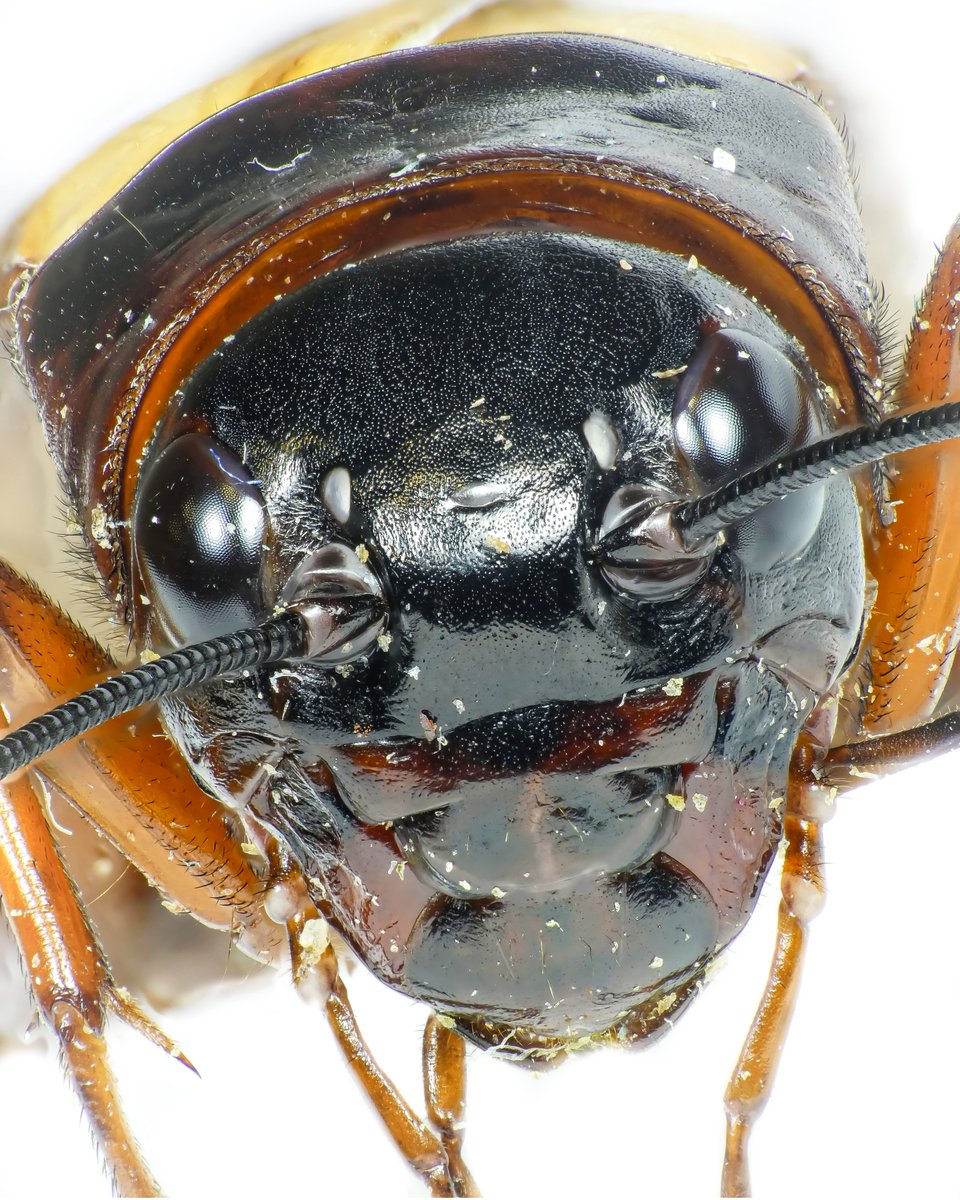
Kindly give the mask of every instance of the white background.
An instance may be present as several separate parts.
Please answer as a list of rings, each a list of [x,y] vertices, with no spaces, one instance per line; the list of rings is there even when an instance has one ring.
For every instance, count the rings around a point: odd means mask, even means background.
[[[958,1194],[956,1143],[960,1038],[957,1026],[957,807],[955,758],[851,795],[827,830],[829,905],[816,924],[804,988],[773,1098],[754,1136],[754,1190],[766,1196]],[[283,979],[243,989],[223,988],[211,998],[162,1018],[202,1072],[202,1082],[119,1029],[114,1056],[131,1117],[163,1183],[174,1196],[214,1192],[240,1197],[278,1193],[420,1195],[420,1188],[382,1136],[330,1045],[322,1019],[297,1003]],[[644,1054],[596,1053],[538,1078],[475,1053],[471,1058],[468,1158],[487,1195],[529,1194],[568,1197],[607,1192],[704,1197],[715,1195],[722,1151],[722,1091],[762,985],[772,943],[775,882],[717,980],[664,1041]],[[0,24],[0,65],[4,98],[0,160],[0,225],[98,141],[179,92],[332,15],[366,5],[282,0],[204,4],[174,0],[146,7],[89,0],[72,7],[16,1]],[[958,17],[952,3],[914,3],[895,12],[831,0],[806,0],[780,15],[751,0],[727,0],[724,18],[807,51],[842,100],[856,151],[870,258],[903,320],[960,202],[960,156],[957,152]],[[106,1190],[70,1091],[60,1083],[54,1057],[34,1048],[0,1060],[0,1195],[99,1196]],[[371,1043],[412,1100],[418,1099],[419,1011],[357,973],[351,984]],[[23,524],[29,514],[7,495],[8,545],[44,535]],[[712,13],[713,4],[687,2],[682,11]]]

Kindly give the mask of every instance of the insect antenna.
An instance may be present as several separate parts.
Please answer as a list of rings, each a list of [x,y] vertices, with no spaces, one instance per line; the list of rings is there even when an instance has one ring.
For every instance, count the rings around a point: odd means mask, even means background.
[[[67,742],[117,716],[188,687],[283,660],[300,659],[344,661],[343,653],[356,633],[382,619],[382,605],[377,597],[365,594],[312,598],[292,605],[256,626],[187,646],[113,676],[34,719],[0,739],[0,780]]]
[[[684,543],[692,548],[760,508],[793,492],[858,466],[879,461],[894,454],[960,436],[960,403],[955,402],[891,418],[875,427],[858,427],[798,450],[743,476],[700,498],[673,506],[672,517]]]

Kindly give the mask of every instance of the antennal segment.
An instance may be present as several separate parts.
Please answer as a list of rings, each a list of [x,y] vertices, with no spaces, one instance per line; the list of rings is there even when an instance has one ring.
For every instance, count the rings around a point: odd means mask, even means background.
[[[875,428],[859,427],[798,450],[750,473],[697,500],[680,504],[673,510],[674,520],[686,546],[693,547],[764,506],[793,492],[858,466],[879,461],[905,451],[960,436],[960,403],[955,402],[888,419]]]
[[[161,697],[216,677],[252,669],[270,662],[304,656],[308,638],[307,623],[297,611],[285,611],[258,626],[182,648],[110,678],[63,703],[0,739],[0,780],[70,740],[116,717]]]

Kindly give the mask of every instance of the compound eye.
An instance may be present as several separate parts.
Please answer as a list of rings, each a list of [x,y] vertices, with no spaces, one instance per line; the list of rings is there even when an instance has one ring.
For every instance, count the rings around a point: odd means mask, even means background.
[[[744,331],[725,329],[710,335],[699,348],[685,372],[675,398],[673,420],[676,444],[705,490],[713,490],[822,436],[815,381],[769,343]],[[809,487],[771,505],[729,528],[727,541],[751,570],[762,571],[801,552],[815,534],[822,514],[824,499],[822,486]]]
[[[152,640],[181,645],[243,628],[262,619],[265,614],[261,573],[264,542],[268,534],[268,517],[261,490],[245,465],[230,450],[204,434],[190,433],[177,438],[150,463],[141,478],[133,518],[134,548],[143,588],[150,605],[148,619]]]

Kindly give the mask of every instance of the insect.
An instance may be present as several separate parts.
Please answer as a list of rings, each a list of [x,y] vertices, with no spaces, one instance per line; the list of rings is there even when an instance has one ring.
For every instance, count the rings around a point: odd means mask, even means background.
[[[638,1060],[636,1066],[636,1070],[641,1070],[643,1067],[643,1060]],[[473,1135],[472,1133],[472,1137],[473,1139]]]

